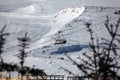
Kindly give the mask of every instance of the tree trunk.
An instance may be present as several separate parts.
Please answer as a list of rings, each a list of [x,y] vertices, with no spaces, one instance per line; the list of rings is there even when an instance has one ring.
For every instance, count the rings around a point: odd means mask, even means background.
[[[9,72],[9,80],[11,80],[11,72]]]
[[[38,80],[38,76],[36,76],[36,80]]]

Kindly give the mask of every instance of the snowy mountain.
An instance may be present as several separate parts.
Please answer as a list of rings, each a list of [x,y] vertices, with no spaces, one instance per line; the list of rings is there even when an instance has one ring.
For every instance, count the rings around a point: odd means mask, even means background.
[[[72,70],[75,75],[80,74],[82,73],[78,71],[78,70],[76,66],[65,56],[65,52],[66,53],[74,59],[74,60],[79,61],[78,58],[80,55],[80,53],[86,52],[90,54],[91,53],[89,44],[90,38],[89,34],[85,25],[86,22],[91,22],[92,24],[92,28],[95,34],[94,36],[97,37],[99,36],[99,39],[103,37],[110,38],[104,26],[104,21],[106,20],[106,16],[109,16],[111,20],[111,23],[115,24],[116,21],[120,16],[115,14],[114,13],[120,9],[119,7],[102,7],[88,6],[80,7],[80,5],[76,2],[74,2],[74,5],[68,3],[67,5],[59,4],[57,8],[55,4],[55,3],[51,1],[49,0],[50,1],[40,3],[40,2],[25,4],[25,3],[21,6],[12,8],[8,10],[7,9],[9,8],[1,9],[0,10],[0,26],[3,26],[4,24],[8,24],[6,31],[10,33],[10,35],[7,39],[7,42],[5,46],[5,53],[1,56],[3,56],[6,62],[14,63],[18,63],[19,61],[17,57],[16,56],[18,53],[18,49],[20,49],[16,46],[18,45],[17,37],[23,36],[26,31],[29,35],[32,40],[30,42],[31,45],[27,51],[28,52],[28,56],[26,60],[25,65],[33,67],[31,66],[35,65],[36,68],[44,69],[47,74],[52,74],[52,75],[56,74],[65,75],[70,75],[63,68],[69,69],[71,72]],[[66,42],[65,44],[55,44],[55,42],[58,37],[67,41]]]

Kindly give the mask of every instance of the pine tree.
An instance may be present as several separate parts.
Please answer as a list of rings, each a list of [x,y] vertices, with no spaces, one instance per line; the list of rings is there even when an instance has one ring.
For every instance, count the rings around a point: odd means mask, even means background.
[[[86,23],[87,28],[89,33],[90,33],[90,36],[91,42],[89,43],[92,51],[92,55],[88,55],[85,51],[85,53],[82,53],[83,57],[84,57],[87,59],[79,58],[81,61],[81,63],[78,63],[71,58],[72,57],[67,56],[77,67],[78,69],[84,73],[84,77],[90,77],[94,80],[109,80],[109,75],[112,75],[112,79],[117,80],[119,80],[120,78],[118,74],[117,76],[117,72],[116,72],[112,69],[115,68],[118,64],[117,60],[119,60],[120,59],[119,56],[118,51],[116,49],[118,44],[120,44],[120,34],[118,32],[120,25],[120,20],[119,18],[115,26],[109,23],[110,22],[108,16],[107,19],[105,23],[105,26],[107,30],[110,35],[111,39],[102,38],[102,42],[100,44],[99,39],[94,39],[96,38],[92,35],[94,34],[92,28],[91,30],[91,26],[92,24],[88,22],[89,23]],[[100,48],[102,44],[103,45],[106,47],[104,47]],[[70,72],[72,73],[71,71],[67,70],[65,70]]]
[[[13,71],[17,71],[18,67],[16,64],[11,64],[4,62],[3,58],[2,57],[2,53],[5,51],[3,49],[6,41],[7,35],[8,37],[9,33],[5,32],[5,28],[8,27],[6,25],[1,29],[0,34],[0,70],[1,72],[6,71],[9,73],[9,80],[11,77],[11,72]]]
[[[38,78],[39,76],[43,78],[43,76],[47,75],[46,74],[43,70],[32,68],[31,68],[29,72],[33,77],[35,77],[36,80],[38,80]]]
[[[18,70],[18,66],[16,64],[12,64],[6,63],[5,62],[1,65],[4,67],[2,67],[5,72],[6,70],[9,75],[9,77],[7,78],[11,79],[11,72],[16,71]]]
[[[26,34],[22,37],[18,37],[18,40],[20,44],[18,45],[22,48],[19,50],[19,53],[18,58],[20,59],[20,63],[21,67],[19,73],[20,71],[21,76],[21,80],[23,80],[23,77],[26,73],[26,71],[24,67],[25,57],[26,59],[27,55],[26,49],[27,49],[29,44],[27,43],[31,40],[30,39],[27,35],[27,33],[24,33]]]
[[[4,61],[3,60],[1,54],[2,56],[4,45],[6,40],[6,36],[10,35],[8,34],[10,33],[5,33],[4,31],[6,27],[6,25],[1,29],[0,34],[0,62]]]
[[[9,34],[10,33],[5,33],[4,30],[5,32],[6,25],[1,29],[0,34],[0,72],[4,71],[4,67],[3,69],[4,66],[3,65],[4,61],[3,63],[2,53],[4,52],[3,49],[5,44],[6,38]]]

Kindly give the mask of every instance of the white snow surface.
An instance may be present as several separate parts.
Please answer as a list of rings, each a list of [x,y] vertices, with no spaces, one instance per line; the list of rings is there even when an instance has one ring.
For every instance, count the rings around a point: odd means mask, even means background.
[[[74,4],[73,5],[68,3],[66,5],[64,4],[59,4],[51,0],[49,0],[46,2],[31,3],[27,6],[20,6],[10,10],[11,11],[0,11],[0,26],[3,26],[4,24],[8,25],[6,29],[6,31],[10,33],[10,35],[7,39],[5,47],[5,51],[3,55],[5,61],[9,63],[19,63],[19,59],[17,57],[19,47],[17,47],[18,44],[17,37],[23,36],[26,31],[29,35],[32,40],[30,42],[30,47],[26,50],[28,53],[28,57],[26,58],[25,65],[28,66],[32,67],[34,64],[36,68],[42,69],[49,75],[63,75],[68,76],[69,74],[62,68],[65,68],[71,71],[76,75],[82,75],[81,73],[73,63],[66,57],[64,53],[62,54],[50,54],[53,52],[58,50],[59,48],[67,46],[76,45],[80,45],[82,49],[82,50],[74,52],[68,52],[68,55],[78,62],[80,62],[78,58],[79,56],[82,57],[80,53],[87,52],[88,56],[91,52],[89,46],[90,37],[86,27],[84,24],[86,23],[84,22],[91,22],[92,24],[92,28],[95,34],[95,37],[99,36],[99,38],[103,37],[110,38],[109,34],[107,34],[106,30],[104,27],[104,22],[106,19],[106,15],[110,16],[111,21],[114,25],[119,15],[115,15],[114,12],[119,10],[120,8],[104,7],[103,8],[99,7],[89,7],[91,6],[85,7],[80,7],[79,2],[80,1],[74,2],[73,0],[69,3],[73,2]],[[65,44],[55,45],[55,39],[58,34],[58,31],[61,31],[62,38],[66,39],[67,43]],[[62,0],[61,0],[60,3],[64,1]]]
[[[22,8],[19,8],[13,12],[18,13],[27,14],[28,13],[29,14],[34,13],[35,9],[33,5],[30,5],[30,6]]]

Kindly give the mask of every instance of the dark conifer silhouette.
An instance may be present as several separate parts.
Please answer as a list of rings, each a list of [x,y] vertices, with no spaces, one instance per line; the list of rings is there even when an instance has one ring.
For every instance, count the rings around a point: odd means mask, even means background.
[[[20,48],[18,58],[20,59],[20,63],[21,67],[20,66],[20,71],[19,71],[21,75],[21,80],[23,80],[23,76],[26,74],[26,70],[24,66],[25,59],[27,56],[27,54],[26,49],[27,49],[29,44],[27,43],[31,40],[30,39],[27,35],[27,33],[24,33],[26,34],[22,37],[18,37],[18,40],[20,44],[19,45],[21,49]]]
[[[4,71],[3,67],[4,67],[3,63],[4,64],[2,56],[2,54],[4,51],[3,50],[6,39],[6,37],[10,34],[6,33],[5,32],[6,24],[0,31],[0,72]]]
[[[6,38],[9,34],[10,33],[6,33],[5,30],[5,29],[7,26],[6,25],[1,29],[0,34],[0,70],[1,72],[6,71],[9,73],[9,80],[11,77],[11,72],[16,71],[17,71],[18,67],[16,64],[11,64],[4,62],[3,58],[2,57],[2,53],[5,51],[3,49],[5,44]]]
[[[119,18],[115,26],[109,23],[110,22],[108,16],[107,19],[105,22],[105,26],[107,30],[110,35],[111,39],[102,38],[102,42],[100,43],[98,38],[97,40],[94,38],[93,33],[94,35],[92,28],[91,30],[91,25],[93,24],[89,23],[86,23],[87,28],[89,33],[90,33],[90,40],[91,38],[90,46],[92,51],[92,55],[91,56],[86,53],[86,52],[81,54],[87,59],[79,58],[82,62],[80,63],[78,63],[72,59],[72,58],[68,56],[68,57],[78,68],[78,69],[84,73],[84,77],[90,77],[94,80],[109,80],[109,75],[111,75],[113,80],[119,80],[120,78],[118,74],[117,76],[117,72],[112,69],[115,68],[118,64],[117,59],[120,59],[119,56],[118,51],[116,49],[118,45],[119,43],[120,45],[120,34],[118,32],[120,25],[120,20]],[[106,46],[101,48],[101,45]],[[69,69],[68,71],[70,72]],[[96,42],[94,41],[96,40]]]
[[[27,54],[26,49],[27,49],[29,44],[27,43],[31,40],[30,39],[27,35],[27,33],[24,33],[26,34],[22,37],[18,37],[18,40],[20,44],[19,43],[20,48],[19,52],[18,57],[20,60],[20,68],[19,66],[15,64],[11,64],[4,62],[4,61],[1,55],[4,51],[3,50],[6,39],[6,38],[9,34],[10,33],[5,33],[4,31],[6,27],[6,25],[1,29],[0,34],[0,71],[2,72],[7,71],[8,75],[9,73],[8,79],[11,79],[11,72],[18,71],[21,75],[21,80],[23,80],[23,76],[27,74],[27,73],[32,75],[33,76],[37,77],[36,78],[37,80],[39,75],[40,76],[42,77],[46,75],[46,74],[43,70],[32,68],[25,66],[24,65],[25,59],[27,56]]]
[[[42,79],[45,75],[46,77],[46,73],[42,70],[33,68],[31,70],[30,68],[29,74],[30,72],[31,76],[35,77],[36,80],[40,79],[37,77],[42,77]]]
[[[7,71],[8,75],[9,73],[8,79],[11,79],[11,72],[17,71],[18,70],[18,66],[16,64],[12,64],[6,63],[5,62],[1,65],[4,67],[2,67],[4,71]]]
[[[27,35],[27,33],[25,33],[24,37],[19,37],[18,39],[20,44],[18,45],[22,48],[19,50],[20,52],[18,56],[20,60],[20,64],[21,66],[19,70],[19,72],[21,75],[21,80],[23,80],[23,76],[27,74],[31,74],[31,75],[36,77],[37,80],[39,75],[40,76],[46,75],[46,74],[43,70],[32,68],[25,66],[24,65],[25,59],[27,56],[27,54],[26,49],[27,49],[29,44],[27,43],[31,40],[30,39]]]
[[[6,36],[8,36],[10,34],[8,33],[3,32],[5,31],[6,25],[1,29],[0,34],[0,62],[4,61],[3,60],[1,55],[3,52],[4,45],[6,40]]]

